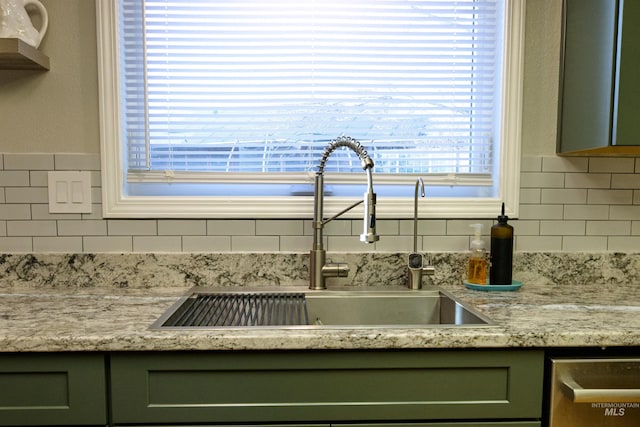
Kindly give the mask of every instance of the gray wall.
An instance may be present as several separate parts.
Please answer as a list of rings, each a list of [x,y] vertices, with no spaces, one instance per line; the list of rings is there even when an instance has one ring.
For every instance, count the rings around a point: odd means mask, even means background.
[[[19,153],[99,153],[95,11],[94,0],[42,0],[49,13],[50,22],[48,32],[40,48],[51,60],[50,72],[0,71],[0,123],[2,131],[0,152]],[[556,114],[561,4],[560,0],[527,0],[527,25],[523,135],[523,154],[553,154],[555,149]]]

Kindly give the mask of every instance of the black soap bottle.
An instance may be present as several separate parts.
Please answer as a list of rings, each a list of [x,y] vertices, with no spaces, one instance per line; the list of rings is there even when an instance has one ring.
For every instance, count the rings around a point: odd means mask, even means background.
[[[491,227],[490,263],[490,285],[512,285],[513,242],[513,227],[507,223],[508,218],[505,214],[505,205],[502,203],[501,215],[497,217],[498,223]]]

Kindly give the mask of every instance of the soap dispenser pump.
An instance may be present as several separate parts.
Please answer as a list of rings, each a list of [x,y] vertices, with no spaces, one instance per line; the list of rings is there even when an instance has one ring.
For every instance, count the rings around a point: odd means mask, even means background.
[[[485,285],[486,283],[486,279],[487,261],[485,244],[481,237],[483,225],[478,223],[479,224],[471,224],[470,227],[474,228],[474,238],[471,242],[470,247],[470,251],[468,265],[468,270],[467,279],[468,283],[474,284]]]

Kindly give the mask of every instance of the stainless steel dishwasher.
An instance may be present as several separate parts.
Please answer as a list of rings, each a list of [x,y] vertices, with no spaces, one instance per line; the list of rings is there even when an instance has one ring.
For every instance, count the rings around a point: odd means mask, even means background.
[[[590,426],[605,427],[640,427],[640,358],[599,358],[579,359],[557,358],[551,360],[551,386],[549,416],[549,427],[586,427]]]

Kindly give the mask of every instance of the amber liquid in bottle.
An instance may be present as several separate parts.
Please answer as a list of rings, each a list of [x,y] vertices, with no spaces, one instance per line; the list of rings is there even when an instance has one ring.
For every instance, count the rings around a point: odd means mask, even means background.
[[[487,277],[487,263],[486,259],[483,255],[482,257],[473,257],[469,258],[467,281],[472,284],[476,284],[485,285]]]

